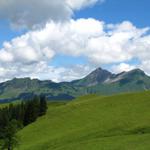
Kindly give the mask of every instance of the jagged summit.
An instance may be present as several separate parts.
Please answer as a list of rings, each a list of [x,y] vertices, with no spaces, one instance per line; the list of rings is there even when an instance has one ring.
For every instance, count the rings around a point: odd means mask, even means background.
[[[101,84],[102,83],[110,77],[112,76],[112,73],[99,67],[100,68],[98,68],[93,71],[88,75],[82,79],[74,81],[73,82],[74,84],[80,86],[86,86],[90,87],[88,86],[93,86],[97,84]]]
[[[130,71],[126,72],[129,74],[135,74],[142,75],[146,75],[144,71],[138,68],[134,69]]]
[[[128,71],[125,71],[118,74],[114,74],[111,78],[107,79],[105,83],[109,83],[118,82],[122,80],[126,81],[124,80],[132,82],[134,80],[142,80],[148,77],[143,70],[142,70],[138,68]]]
[[[12,80],[6,82],[0,83],[0,101],[12,101],[12,100],[28,98],[34,94],[44,94],[51,100],[65,100],[69,99],[69,100],[75,97],[87,94],[94,93],[105,95],[109,94],[137,91],[149,90],[150,88],[150,77],[144,73],[145,72],[138,68],[127,72],[122,72],[118,74],[113,74],[110,72],[106,70],[99,67],[93,71],[85,77],[81,79],[70,82],[66,82],[56,83],[49,80],[42,81],[37,79],[23,78],[15,78]]]

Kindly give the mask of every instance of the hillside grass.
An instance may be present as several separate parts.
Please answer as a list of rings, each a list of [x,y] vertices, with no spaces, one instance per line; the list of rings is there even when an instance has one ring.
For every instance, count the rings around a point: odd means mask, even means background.
[[[58,104],[58,103],[49,104],[49,108],[46,116],[40,118],[34,123],[26,127],[20,131],[18,135],[21,140],[18,150],[150,150],[150,141],[149,143],[150,136],[150,92],[143,92],[141,93],[123,94],[105,97],[105,96],[90,95],[81,97],[71,102],[67,103]]]

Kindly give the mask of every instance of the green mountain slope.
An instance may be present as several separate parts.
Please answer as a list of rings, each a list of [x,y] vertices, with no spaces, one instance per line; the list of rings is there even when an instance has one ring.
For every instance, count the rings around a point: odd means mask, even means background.
[[[72,99],[74,94],[73,92],[75,88],[71,87],[73,86],[68,85],[65,83],[55,83],[51,81],[47,80],[45,81],[41,81],[37,79],[30,80],[32,79],[28,78],[24,78],[18,79],[16,78],[14,79],[0,84],[0,99],[5,101],[9,100],[9,98],[13,100],[20,99],[28,99],[35,94],[39,94],[44,93],[42,94],[48,95],[46,96],[50,98],[48,99],[58,99],[59,101],[59,97],[62,99]]]
[[[95,93],[104,95],[113,94],[124,92],[138,91],[142,91],[150,89],[150,77],[145,74],[142,70],[138,69],[133,70],[128,72],[123,72],[119,74],[113,74],[107,71],[100,68],[98,68],[82,79],[77,80],[70,82],[66,82],[56,83],[48,80],[44,81],[39,81],[41,80],[35,79],[31,80],[30,78],[15,79],[2,83],[0,83],[0,102],[13,101],[11,100],[24,99],[22,100],[28,99],[34,95],[35,94],[45,94],[49,100],[70,100],[82,95]]]
[[[88,89],[88,93],[97,93],[106,95],[108,94],[112,94],[128,92],[133,92],[138,91],[149,90],[150,88],[150,77],[145,74],[142,70],[136,69],[128,72],[123,72],[119,74],[115,75],[112,75],[112,77],[107,79],[106,81],[101,84],[98,84],[94,86],[89,87]]]
[[[49,104],[49,109],[47,115],[39,119],[34,123],[23,129],[19,134],[21,141],[19,149],[22,150],[99,150],[97,149],[106,150],[150,150],[150,145],[149,141],[150,137],[150,118],[149,120],[150,112],[150,92],[144,92],[142,93],[124,94],[113,96],[104,97],[100,96],[92,95],[86,96],[76,99],[76,100],[60,106],[54,105]]]

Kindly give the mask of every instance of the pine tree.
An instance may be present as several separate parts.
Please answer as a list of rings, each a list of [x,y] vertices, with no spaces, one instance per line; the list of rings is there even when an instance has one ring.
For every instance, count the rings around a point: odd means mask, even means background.
[[[0,109],[0,143],[1,149],[4,149],[13,150],[13,148],[17,145],[18,141],[18,139],[16,135],[17,131],[23,127],[23,125],[25,126],[35,121],[40,116],[45,115],[45,114],[47,110],[47,104],[46,97],[43,95],[39,96],[34,96],[33,99],[30,100],[25,102],[21,102],[21,104],[10,104],[9,106],[2,109]]]
[[[24,124],[25,126],[35,121],[36,121],[37,117],[38,118],[40,110],[39,99],[39,97],[38,96],[34,96],[33,100],[31,100],[27,102],[26,102],[24,120]]]
[[[43,95],[41,95],[40,98],[40,114],[39,115],[41,116],[46,114],[47,108],[47,101],[45,96]]]
[[[17,121],[15,120],[11,120],[13,121],[9,121],[9,122],[3,129],[3,131],[1,139],[1,149],[4,150],[2,149],[13,150],[18,144],[18,139],[16,135],[17,132],[19,128],[19,125]]]

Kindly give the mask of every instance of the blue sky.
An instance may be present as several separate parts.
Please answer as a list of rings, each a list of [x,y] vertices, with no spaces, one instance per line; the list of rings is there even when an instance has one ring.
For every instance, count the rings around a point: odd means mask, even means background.
[[[150,8],[150,1],[148,0],[107,0],[102,4],[98,4],[93,7],[90,7],[80,11],[76,12],[74,17],[77,18],[81,18],[79,17],[86,18],[93,17],[99,20],[102,20],[106,22],[107,23],[118,23],[123,21],[126,20],[130,21],[138,27],[141,27],[150,26],[150,18],[149,20],[150,14],[149,12]]]
[[[0,60],[0,81],[7,80],[16,77],[23,77],[28,76],[33,78],[50,79],[57,81],[72,80],[84,76],[97,67],[102,67],[107,69],[116,73],[123,71],[127,71],[138,67],[142,69],[147,73],[150,74],[149,62],[150,46],[149,40],[150,38],[150,30],[148,29],[150,26],[150,0],[105,0],[103,3],[102,0],[57,0],[49,4],[42,2],[36,2],[36,10],[30,3],[30,1],[25,1],[19,2],[16,0],[11,4],[6,0],[5,5],[0,3]],[[70,72],[75,75],[71,75],[67,72]],[[7,44],[3,45],[6,40]],[[50,73],[50,77],[46,75]],[[32,69],[38,67],[38,69]],[[40,65],[41,71],[39,68]]]

